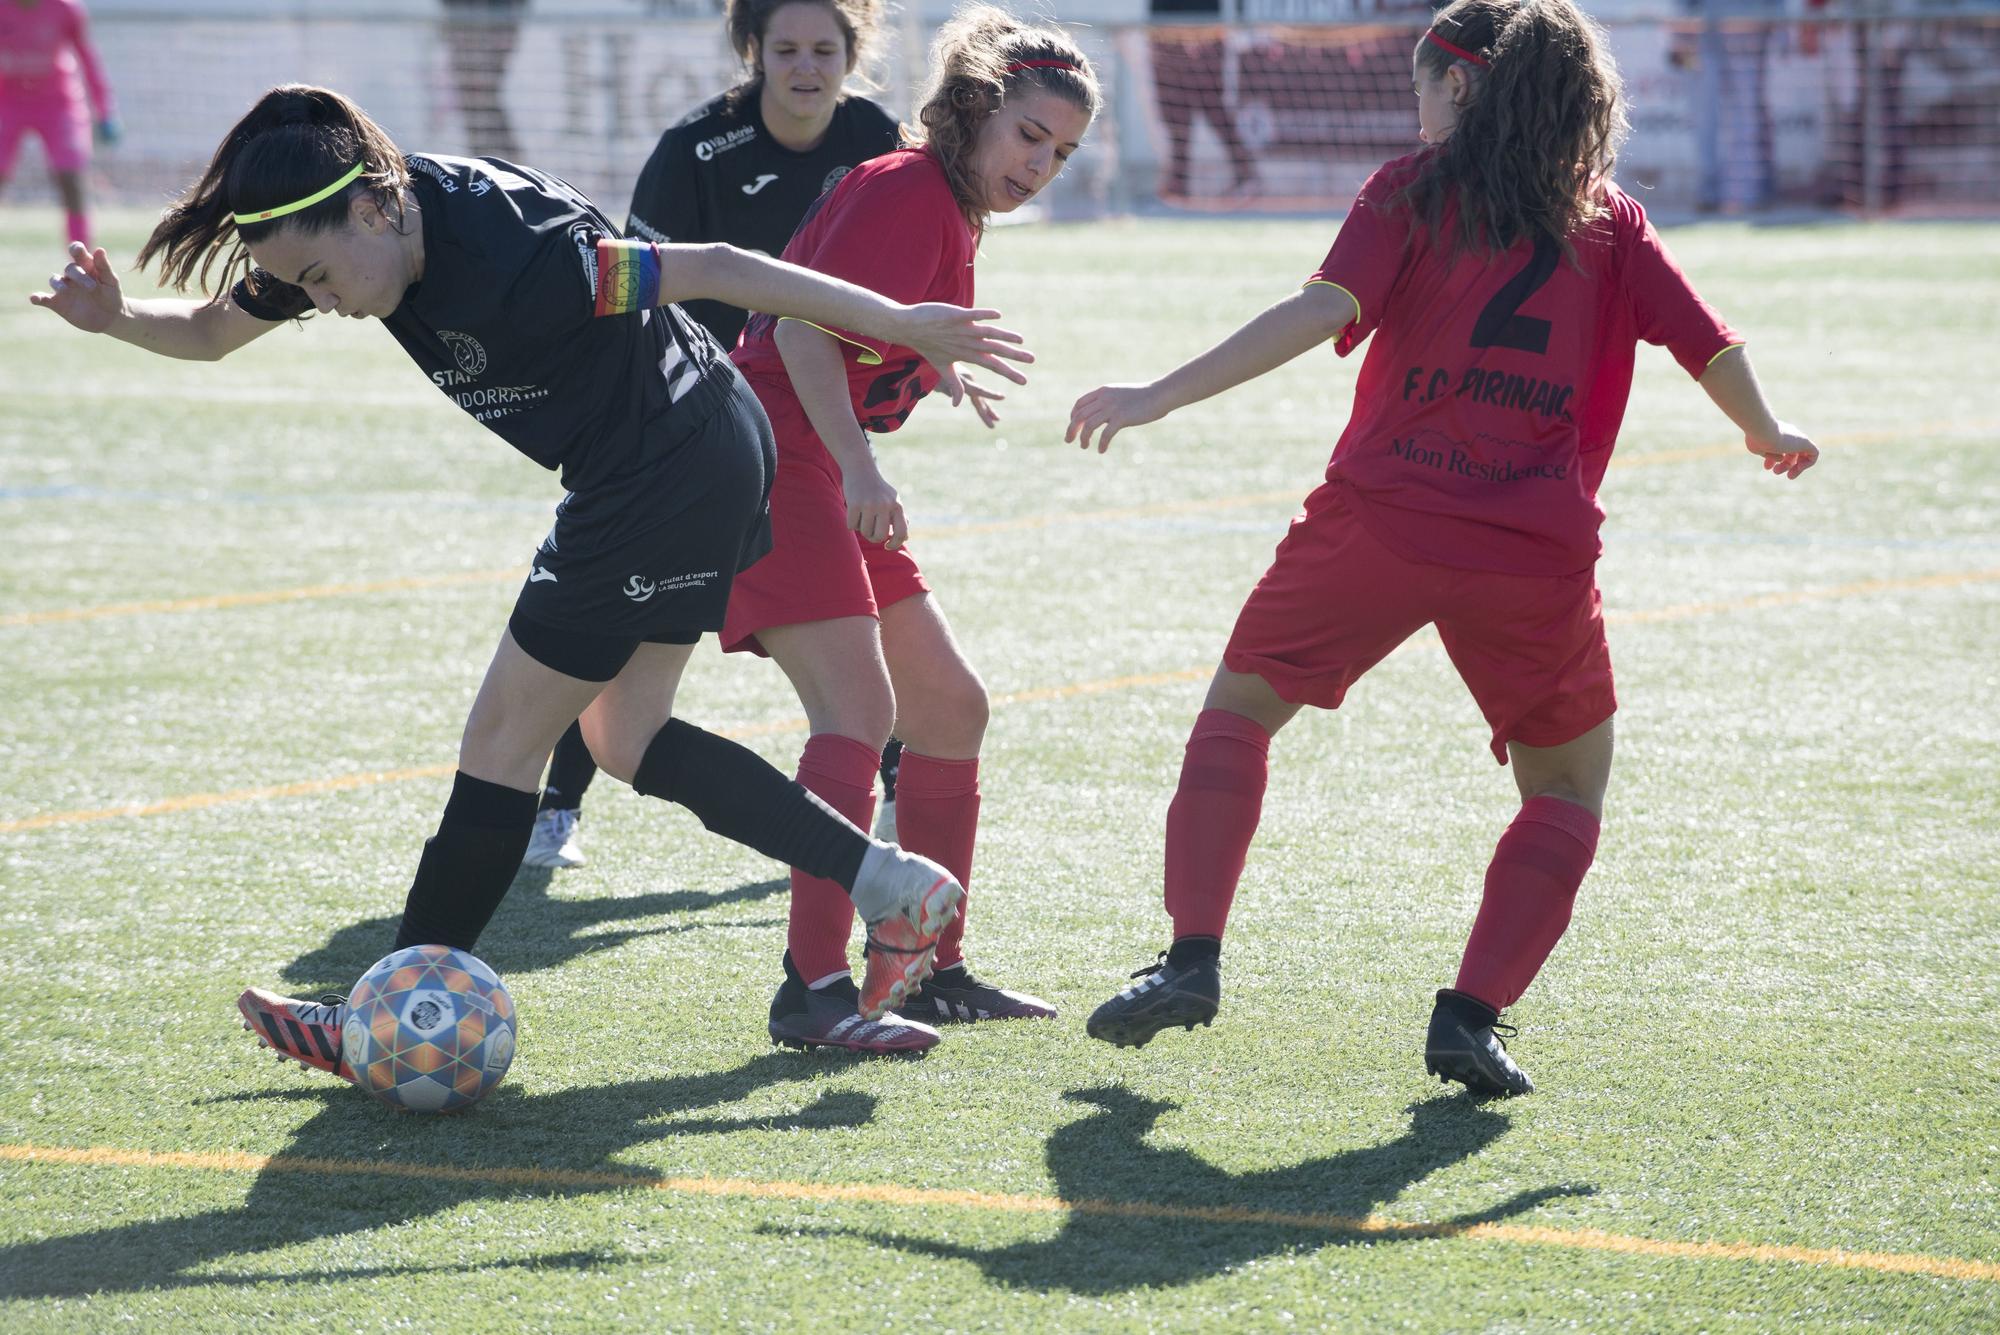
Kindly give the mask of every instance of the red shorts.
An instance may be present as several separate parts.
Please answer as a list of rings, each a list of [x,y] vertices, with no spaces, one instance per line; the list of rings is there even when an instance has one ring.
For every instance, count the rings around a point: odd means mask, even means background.
[[[772,551],[735,578],[720,639],[724,651],[764,653],[756,634],[769,628],[851,616],[878,617],[881,608],[930,590],[908,546],[891,553],[880,543],[866,541],[849,528],[839,467],[821,442],[788,384],[751,376],[749,382],[769,416],[776,440],[778,464],[771,495]]]
[[[23,135],[31,129],[42,142],[47,165],[51,171],[69,173],[85,171],[90,161],[91,129],[87,103],[59,95],[0,93],[0,179],[11,174]]]
[[[1554,578],[1465,570],[1405,559],[1378,541],[1352,511],[1343,487],[1328,482],[1311,495],[1240,614],[1223,655],[1229,671],[1260,676],[1286,701],[1334,709],[1351,685],[1409,636],[1433,621],[1453,663],[1490,724],[1492,752],[1505,765],[1508,741],[1543,748],[1570,742],[1609,718],[1617,705],[1594,570]]]

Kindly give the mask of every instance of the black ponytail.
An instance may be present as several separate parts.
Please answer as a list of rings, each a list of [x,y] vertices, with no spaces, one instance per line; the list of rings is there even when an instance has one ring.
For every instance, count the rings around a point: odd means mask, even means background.
[[[218,298],[238,273],[249,268],[247,245],[283,229],[316,234],[344,224],[355,191],[370,191],[385,214],[400,224],[409,176],[403,155],[386,133],[353,102],[333,90],[306,85],[286,85],[270,89],[229,131],[195,184],[165,212],[138,255],[141,268],[157,257],[164,282],[183,291],[193,279]],[[285,206],[324,190],[359,164],[366,164],[351,186],[306,209],[275,219],[238,225],[233,215]],[[221,283],[211,290],[208,277],[218,258],[223,259]]]

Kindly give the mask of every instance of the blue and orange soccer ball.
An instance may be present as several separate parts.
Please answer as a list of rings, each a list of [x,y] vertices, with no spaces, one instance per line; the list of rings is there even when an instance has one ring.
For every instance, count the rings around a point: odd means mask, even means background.
[[[399,950],[381,959],[364,974],[349,995],[349,1012],[342,1029],[343,1057],[356,1085],[396,1109],[425,1112],[453,1112],[470,1106],[496,1087],[509,1068],[516,1046],[516,1012],[508,990],[491,968],[471,954],[441,945],[422,945]]]

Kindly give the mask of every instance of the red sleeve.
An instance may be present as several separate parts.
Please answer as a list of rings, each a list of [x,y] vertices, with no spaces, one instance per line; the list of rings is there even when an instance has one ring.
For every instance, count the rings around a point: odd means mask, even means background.
[[[1387,168],[1377,171],[1362,187],[1325,260],[1306,283],[1328,283],[1349,293],[1359,309],[1359,318],[1340,333],[1335,344],[1338,355],[1346,356],[1377,327],[1407,257],[1409,234],[1408,213],[1391,207],[1393,189]]]
[[[1618,191],[1611,202],[1622,243],[1622,282],[1638,336],[1648,343],[1665,346],[1688,374],[1698,379],[1719,353],[1745,341],[1698,294],[1666,248],[1638,202]]]
[[[810,253],[785,257],[825,275],[842,279],[897,301],[908,303],[953,298],[953,293],[938,286],[939,269],[968,225],[949,194],[929,173],[913,168],[882,173],[864,181],[829,213]],[[842,335],[881,354],[893,345],[842,330]]]
[[[94,48],[88,36],[87,23],[82,6],[71,1],[65,8],[68,25],[68,38],[77,55],[96,117],[100,121],[110,120],[115,116],[111,93]]]

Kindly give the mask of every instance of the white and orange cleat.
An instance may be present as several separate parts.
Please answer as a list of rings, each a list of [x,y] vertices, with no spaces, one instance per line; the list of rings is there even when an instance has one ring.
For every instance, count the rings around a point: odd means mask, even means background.
[[[245,1028],[256,1036],[261,1046],[272,1048],[279,1056],[348,1080],[353,1081],[342,1055],[342,1027],[348,1011],[345,997],[330,995],[318,1003],[285,997],[264,989],[252,987],[240,994],[237,1004]]]
[[[851,895],[866,927],[866,970],[859,994],[858,1010],[868,1020],[877,1020],[916,993],[931,974],[938,937],[959,912],[965,893],[951,873],[934,861],[890,845],[874,843],[865,855]]]

